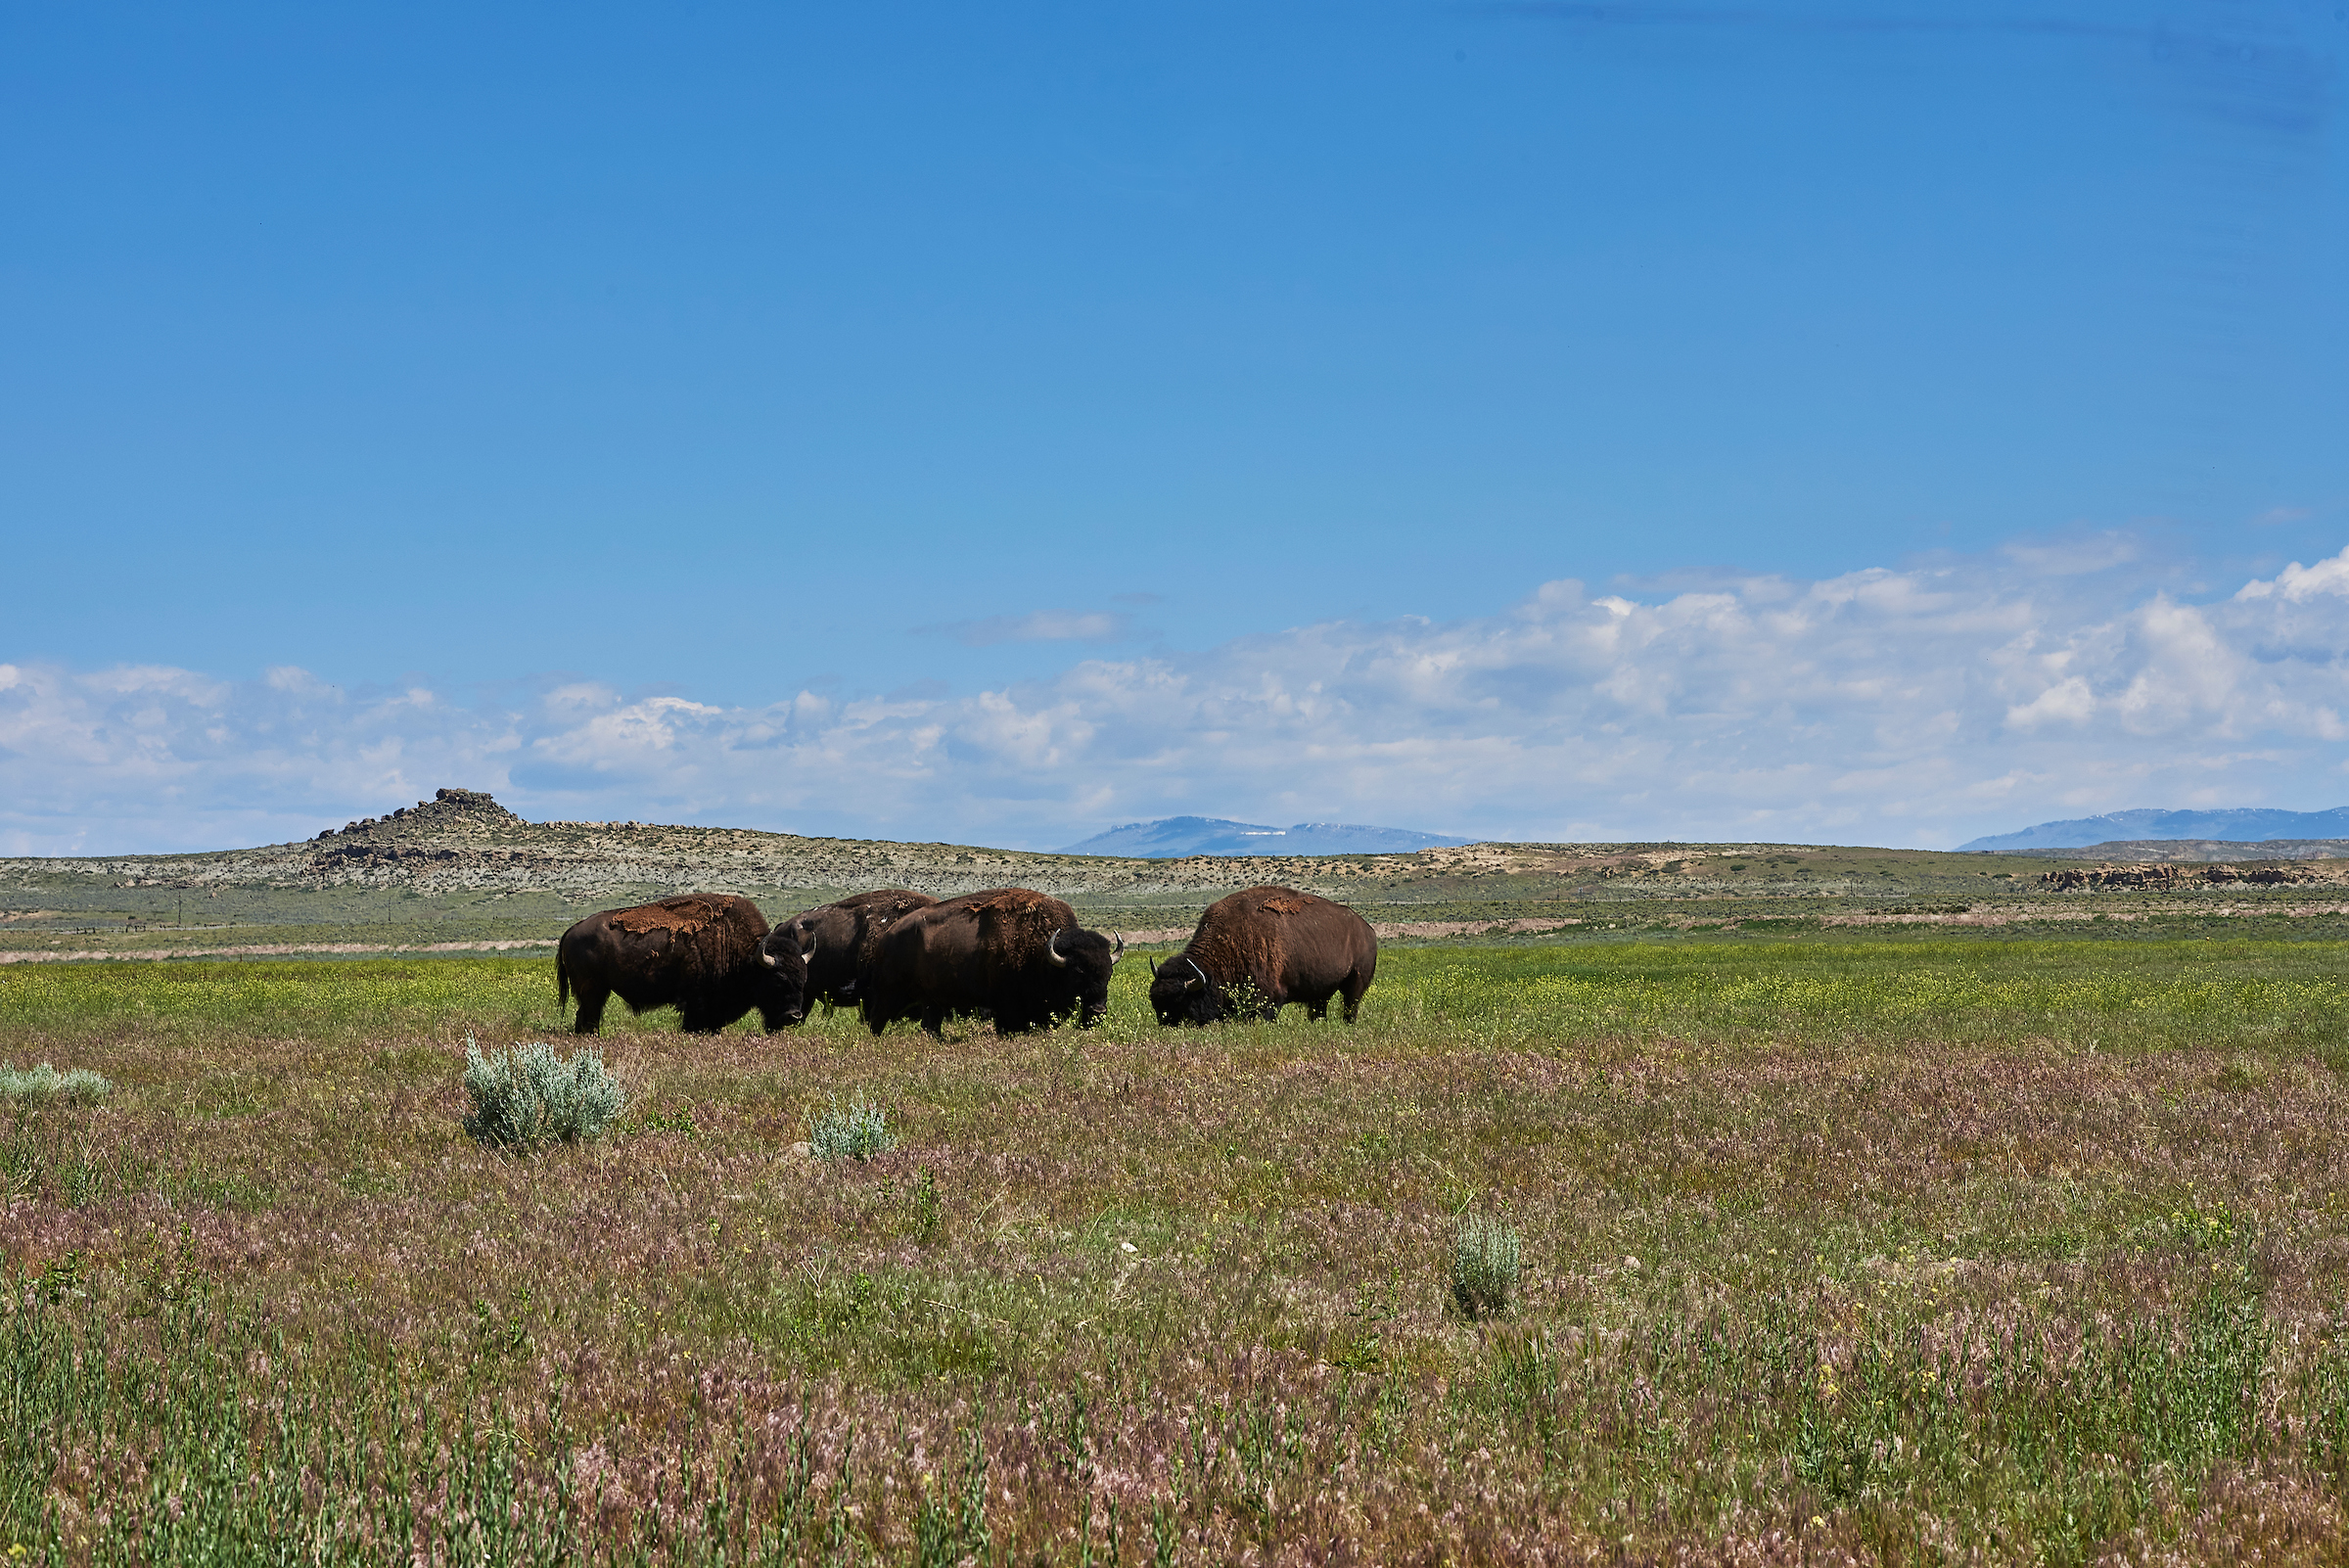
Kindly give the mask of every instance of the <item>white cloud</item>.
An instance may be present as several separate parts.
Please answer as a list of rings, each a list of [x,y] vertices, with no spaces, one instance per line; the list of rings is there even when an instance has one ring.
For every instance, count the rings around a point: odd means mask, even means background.
[[[1754,837],[1932,845],[2085,810],[2196,803],[2335,806],[2349,688],[2349,552],[2203,605],[2150,590],[2129,549],[2112,546],[2100,573],[2012,552],[1904,571],[1873,569],[1810,583],[1767,576],[1667,594],[1591,596],[1570,580],[1542,584],[1506,612],[1467,622],[1331,623],[1240,639],[1193,656],[1082,660],[1051,679],[977,693],[831,699],[801,691],[747,709],[574,684],[474,705],[429,689],[345,693],[288,666],[244,685],[164,668],[74,672],[37,664],[0,666],[0,849],[19,853],[233,845],[293,836],[421,798],[440,784],[490,789],[526,814],[653,818],[1052,847],[1114,821],[1197,810],[1265,820],[1346,819],[1511,838]]]
[[[2298,562],[2289,563],[2276,578],[2268,580],[2253,579],[2234,596],[2239,602],[2278,598],[2294,603],[2304,602],[2319,595],[2349,597],[2349,550],[2325,560],[2312,567],[2304,567]]]

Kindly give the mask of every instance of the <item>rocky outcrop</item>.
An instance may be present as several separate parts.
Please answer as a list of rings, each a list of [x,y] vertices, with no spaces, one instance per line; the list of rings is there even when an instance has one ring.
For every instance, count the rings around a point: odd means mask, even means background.
[[[347,823],[343,828],[322,830],[313,842],[347,836],[445,836],[453,833],[474,836],[529,826],[525,819],[497,804],[489,793],[441,787],[432,800],[397,808],[382,817],[367,817]]]
[[[2269,861],[2242,865],[2179,863],[2103,864],[2087,867],[2068,867],[2045,873],[2039,879],[2042,886],[2052,892],[2141,891],[2163,892],[2190,891],[2226,885],[2266,886],[2305,884],[2340,880],[2338,871],[2322,871],[2308,864]]]

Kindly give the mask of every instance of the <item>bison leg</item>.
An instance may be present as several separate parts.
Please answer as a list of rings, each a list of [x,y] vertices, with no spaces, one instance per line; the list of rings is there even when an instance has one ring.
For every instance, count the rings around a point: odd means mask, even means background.
[[[920,1027],[930,1036],[943,1038],[943,1027],[947,1015],[944,1009],[927,1009],[921,1014]]]
[[[590,983],[576,986],[577,1008],[573,1032],[579,1035],[594,1035],[599,1032],[605,1008],[611,992]]]
[[[1307,1004],[1309,1022],[1320,1022],[1326,1019],[1329,997],[1325,995]]]
[[[1368,987],[1368,980],[1358,972],[1351,974],[1341,989],[1343,996],[1343,1020],[1349,1024],[1356,1022],[1362,997]]]

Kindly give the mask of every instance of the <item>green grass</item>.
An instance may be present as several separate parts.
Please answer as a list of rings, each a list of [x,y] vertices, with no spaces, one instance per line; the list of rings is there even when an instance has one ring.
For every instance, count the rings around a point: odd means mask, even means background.
[[[464,1048],[557,1037],[550,961],[527,960],[47,966],[0,971],[0,1057],[86,1063],[116,1084],[104,1107],[0,1105],[10,1416],[0,1456],[0,1531],[42,1560],[614,1560],[947,1561],[1159,1561],[1325,1552],[1341,1561],[1705,1556],[2086,1563],[2110,1555],[2329,1560],[2342,1537],[2349,1428],[2342,1259],[2349,1258],[2349,1017],[2335,943],[1925,941],[1899,939],[1389,948],[1359,1027],[1282,1022],[1163,1032],[1147,1014],[1141,966],[1122,968],[1103,1028],[1002,1040],[984,1028],[872,1038],[845,1012],[780,1035],[680,1036],[672,1014],[611,1018],[600,1047],[629,1097],[610,1138],[516,1161],[465,1137]],[[1470,1318],[1453,1298],[1455,1247],[1471,1216],[1506,1227],[1519,1267],[1504,1311]],[[887,1107],[898,1145],[859,1162],[793,1154],[817,1116],[855,1095]]]
[[[2349,988],[2340,980],[2347,944],[2193,940],[2128,944],[1873,938],[1720,945],[1648,941],[1588,945],[1390,946],[1365,1009],[1364,1024],[1393,1029],[1439,1021],[1497,1043],[1617,1037],[1865,1038],[1926,1032],[1946,1039],[2037,1038],[2124,1049],[2222,1039],[2247,1046],[2334,1048],[2349,1036]],[[467,960],[234,961],[25,966],[0,971],[0,1007],[16,1038],[80,1040],[130,1028],[199,1039],[224,1032],[322,1040],[411,1036],[450,1040],[466,1032],[553,1034],[569,1026],[556,1006],[551,957]],[[1113,995],[1113,1026],[1151,1027],[1139,966],[1121,970]],[[617,1034],[673,1030],[668,1009],[637,1020],[616,1006],[605,1028]],[[854,1027],[845,1013],[811,1027],[827,1036]]]

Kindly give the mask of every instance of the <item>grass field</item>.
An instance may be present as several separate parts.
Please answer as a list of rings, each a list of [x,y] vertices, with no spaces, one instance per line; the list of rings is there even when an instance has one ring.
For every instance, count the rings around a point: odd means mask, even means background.
[[[2342,1560],[2349,1463],[2349,1189],[2342,1184],[2349,948],[2327,941],[1948,942],[1904,939],[1392,948],[1359,1024],[1157,1029],[1138,962],[1121,969],[1109,1023],[1088,1034],[871,1038],[845,1013],[777,1037],[674,1035],[673,1015],[617,1016],[601,1046],[632,1095],[615,1137],[525,1158],[482,1150],[461,1132],[463,1050],[559,1035],[548,960],[46,965],[0,971],[0,1062],[99,1070],[115,1087],[99,1106],[0,1104],[8,1420],[0,1439],[0,1548],[62,1561],[1612,1562]],[[1476,1220],[1519,1237],[1524,1269],[1505,1310],[1472,1321],[1448,1289],[1455,1236]],[[866,1163],[795,1154],[814,1115],[858,1096],[887,1111],[898,1146]]]

